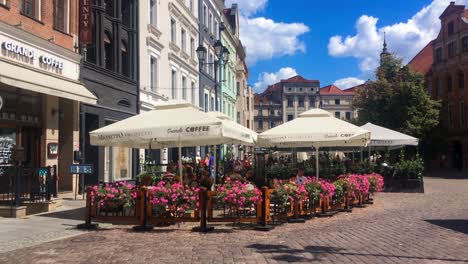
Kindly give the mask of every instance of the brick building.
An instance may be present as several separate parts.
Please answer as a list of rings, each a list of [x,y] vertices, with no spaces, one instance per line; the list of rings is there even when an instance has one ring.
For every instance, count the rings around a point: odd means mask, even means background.
[[[439,153],[434,165],[439,166],[445,166],[453,168],[463,169],[468,169],[468,129],[466,116],[468,101],[468,86],[465,80],[468,73],[468,9],[463,5],[456,5],[453,1],[440,16],[441,25],[441,29],[436,39],[432,41],[415,56],[408,64],[411,69],[426,76],[428,91],[432,98],[441,100],[443,104],[442,115],[442,126],[448,133],[448,147],[446,153]]]
[[[81,57],[77,52],[77,19],[78,1],[64,0],[0,0],[0,154],[0,194],[9,190],[6,186],[14,165],[11,154],[14,146],[22,146],[25,150],[25,168],[34,171],[41,167],[57,165],[59,191],[72,191],[75,185],[68,169],[73,162],[73,151],[79,149],[79,103],[96,104],[96,98],[80,81],[80,67]],[[29,177],[24,180],[34,179]],[[26,186],[27,182],[21,182]]]

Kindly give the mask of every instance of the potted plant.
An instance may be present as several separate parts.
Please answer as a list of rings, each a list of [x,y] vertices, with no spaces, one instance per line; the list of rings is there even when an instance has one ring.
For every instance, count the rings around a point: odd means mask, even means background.
[[[130,208],[134,206],[137,198],[137,191],[134,185],[124,182],[117,182],[115,183],[111,183],[105,184],[101,186],[95,186],[91,187],[91,197],[92,201],[97,203],[97,205],[101,212],[112,212],[114,213],[122,211],[126,208]]]

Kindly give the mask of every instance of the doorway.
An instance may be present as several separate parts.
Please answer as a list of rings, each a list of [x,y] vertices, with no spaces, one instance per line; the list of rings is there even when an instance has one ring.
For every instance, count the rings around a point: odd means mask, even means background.
[[[463,168],[463,146],[461,142],[459,141],[454,141],[453,146],[453,167],[458,170],[462,170]]]

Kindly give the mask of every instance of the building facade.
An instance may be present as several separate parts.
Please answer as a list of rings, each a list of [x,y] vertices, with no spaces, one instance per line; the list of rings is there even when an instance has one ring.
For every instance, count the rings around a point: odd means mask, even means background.
[[[441,112],[442,116],[442,124],[444,128],[448,133],[448,149],[447,153],[440,153],[440,160],[446,161],[445,166],[460,169],[468,169],[468,128],[466,114],[468,110],[468,88],[466,78],[468,71],[468,23],[466,22],[468,18],[468,9],[463,5],[456,5],[452,1],[440,17],[441,25],[441,29],[437,38],[432,41],[432,65],[426,76],[428,87],[428,91],[433,99],[437,99],[442,101],[443,109]]]
[[[298,117],[299,114],[313,108],[317,108],[319,105],[318,98],[320,87],[320,82],[317,80],[308,80],[298,75],[285,80],[282,80],[278,83],[271,85],[261,94],[256,96],[261,96],[259,100],[255,99],[255,129],[258,132],[272,128],[278,125],[292,120]],[[264,98],[268,99],[268,104],[272,105],[272,109],[269,111],[276,111],[272,116],[276,117],[274,122],[270,120],[266,127],[262,113],[256,110],[264,109],[259,104]],[[281,105],[279,112],[276,108],[277,105]]]
[[[0,1],[0,42],[1,46],[0,59],[0,191],[5,190],[10,169],[15,163],[11,156],[14,146],[23,146],[25,155],[24,162],[25,167],[36,170],[40,167],[57,165],[58,191],[73,191],[77,179],[69,173],[69,166],[74,163],[73,151],[79,149],[79,103],[96,104],[96,97],[80,83],[80,65],[81,57],[76,50],[76,36],[78,31],[77,18],[77,1],[67,1],[37,0],[35,1]],[[25,186],[32,182],[23,182]]]
[[[99,147],[90,145],[89,132],[137,114],[139,110],[138,67],[139,56],[138,49],[138,0],[95,0],[93,7],[93,42],[81,50],[85,58],[82,69],[82,80],[86,86],[97,98],[97,105],[81,104],[81,127],[80,132],[82,141],[80,145],[86,163],[94,164],[94,174],[86,176],[86,184],[95,184],[101,181],[117,181],[130,179],[136,174],[138,167],[138,152],[134,149],[115,147]]]
[[[257,133],[261,133],[267,130],[275,127],[283,123],[283,107],[281,103],[272,101],[266,96],[259,94],[254,94],[254,129]]]
[[[233,4],[231,8],[224,9],[222,19],[223,17],[224,29],[221,35],[221,41],[223,45],[227,50],[229,55],[225,64],[222,64],[221,71],[221,90],[222,98],[221,102],[222,104],[221,111],[230,117],[232,121],[236,121],[237,115],[235,108],[236,102],[236,75],[237,53],[237,48],[239,44],[239,34],[238,29],[239,29],[237,4]]]
[[[335,117],[341,119],[349,121],[357,117],[357,111],[353,107],[354,89],[342,90],[334,85],[330,85],[324,87],[320,89],[320,96],[319,100],[320,104],[320,108],[329,112]]]

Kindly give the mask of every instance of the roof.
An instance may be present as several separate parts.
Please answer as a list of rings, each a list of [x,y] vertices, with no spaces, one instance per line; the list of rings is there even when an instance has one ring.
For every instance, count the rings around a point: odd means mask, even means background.
[[[342,90],[336,86],[334,85],[330,85],[320,88],[320,94],[323,95],[352,95],[354,94],[354,90],[346,89],[348,90]]]
[[[434,40],[432,40],[408,63],[409,68],[413,71],[418,73],[425,74],[430,71],[433,61],[433,45]]]
[[[453,0],[440,16],[439,18],[442,19],[442,18],[455,12],[464,12],[465,15],[467,13],[463,10],[465,10],[465,6],[463,5],[455,5],[455,3]]]
[[[267,97],[257,93],[255,93],[254,96],[254,104],[260,104],[260,100],[263,100],[263,102],[261,103],[268,104],[270,101]]]
[[[317,83],[320,81],[318,80],[308,80],[299,75],[297,75],[288,79],[282,80],[280,81],[283,83],[289,83],[298,82],[313,83]]]
[[[365,83],[349,88],[343,91],[351,92],[355,93],[356,92],[360,89],[365,88],[367,84],[368,81],[365,82]]]

